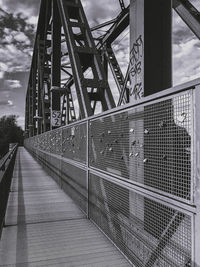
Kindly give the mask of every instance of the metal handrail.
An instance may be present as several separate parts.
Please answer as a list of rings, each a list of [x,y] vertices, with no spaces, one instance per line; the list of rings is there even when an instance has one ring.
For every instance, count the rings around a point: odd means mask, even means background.
[[[78,120],[66,125],[59,127],[59,129],[75,126],[77,126],[82,123],[90,121],[98,118],[102,118],[109,115],[116,114],[117,112],[121,112],[129,109],[132,108],[138,107],[144,104],[151,103],[149,102],[160,100],[166,97],[180,93],[191,89],[195,89],[196,87],[200,85],[200,78],[198,78],[191,81],[180,84],[173,87],[168,88],[160,92],[152,94],[153,95],[146,96],[134,102],[127,103],[123,105],[101,112],[85,118]],[[54,129],[49,131],[53,132],[58,130],[58,128]],[[39,136],[44,134],[45,132],[42,133],[35,136]],[[33,138],[34,136],[32,136],[25,139]],[[49,132],[48,130],[46,133]]]
[[[2,159],[2,161],[0,161],[0,171],[5,171],[5,167],[6,163],[12,156],[12,155],[14,152],[18,145],[17,143],[12,149],[12,150],[7,153]]]
[[[17,143],[12,149],[11,151],[10,151],[5,155],[0,163],[0,237],[1,239],[1,234],[4,223],[4,218],[5,216],[8,199],[10,188],[12,178],[13,168],[14,170],[15,157],[18,145]]]

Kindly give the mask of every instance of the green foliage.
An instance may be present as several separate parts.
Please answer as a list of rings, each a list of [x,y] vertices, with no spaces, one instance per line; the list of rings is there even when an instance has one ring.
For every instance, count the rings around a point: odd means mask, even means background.
[[[9,116],[4,116],[0,118],[0,158],[2,157],[8,152],[9,148],[9,143],[18,143],[22,145],[23,143],[23,130],[17,124],[17,116],[15,115],[11,115]]]

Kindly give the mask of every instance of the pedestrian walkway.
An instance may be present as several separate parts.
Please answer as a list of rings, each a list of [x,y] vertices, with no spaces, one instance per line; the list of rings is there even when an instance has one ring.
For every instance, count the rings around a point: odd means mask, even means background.
[[[62,191],[55,182],[42,168],[32,156],[21,146],[18,150],[15,165],[5,221],[5,225],[0,243],[0,266],[68,266],[72,267],[85,266],[98,267],[115,266],[124,267],[130,265],[122,255],[106,237],[86,217],[73,201],[73,200]]]

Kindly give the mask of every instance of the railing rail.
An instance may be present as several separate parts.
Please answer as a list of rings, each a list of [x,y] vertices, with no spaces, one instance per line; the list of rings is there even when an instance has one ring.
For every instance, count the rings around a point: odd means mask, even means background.
[[[193,226],[200,218],[197,214],[198,207],[197,173],[197,149],[196,145],[198,129],[198,119],[200,112],[198,106],[198,100],[200,96],[200,79],[184,84],[141,99],[135,104],[128,104],[42,134],[25,140],[25,147],[34,155],[61,186],[77,203],[87,215],[111,240],[135,266],[186,266],[193,265],[195,260],[199,265],[200,259],[194,254],[197,250],[195,233],[197,229]]]
[[[8,152],[7,153],[1,160],[0,163],[0,171],[5,171],[5,167],[7,162],[12,156],[14,152],[18,145],[17,143],[13,148],[11,148],[13,149]]]
[[[1,236],[2,228],[4,223],[4,219],[6,210],[9,193],[12,177],[13,170],[14,166],[15,158],[18,145],[17,143],[3,158],[0,162],[0,238]]]

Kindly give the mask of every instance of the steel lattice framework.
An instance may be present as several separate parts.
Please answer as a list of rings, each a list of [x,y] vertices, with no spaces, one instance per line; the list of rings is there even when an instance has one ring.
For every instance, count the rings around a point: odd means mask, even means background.
[[[119,1],[121,12],[116,18],[94,27],[90,28],[80,0],[71,1],[69,0],[42,0],[41,4],[30,73],[26,97],[26,106],[25,127],[27,136],[32,136],[92,115],[102,110],[104,111],[115,107],[114,94],[108,83],[108,66],[110,66],[119,94],[118,105],[129,102],[129,90],[127,84],[129,80],[129,66],[127,66],[127,73],[125,78],[112,48],[112,44],[117,38],[129,25],[129,6],[125,6],[124,1]],[[187,0],[173,0],[173,7],[198,38],[200,38],[200,17],[199,13],[193,5]],[[107,26],[105,33],[97,38],[93,37],[92,32],[100,29]],[[74,100],[72,89],[74,86],[79,108],[79,114],[76,114]]]
[[[29,137],[25,141],[25,147],[32,153],[63,189],[79,206],[85,213],[112,241],[135,266],[199,266],[199,227],[200,218],[199,161],[200,125],[199,120],[200,108],[198,104],[200,84],[200,79],[171,88],[171,19],[172,7],[196,35],[200,39],[200,14],[189,0],[141,0],[133,1],[126,7],[123,1],[118,1],[122,11],[116,18],[90,29],[80,0],[42,0],[38,26],[26,100],[26,127]],[[130,62],[124,75],[118,62],[113,43],[129,25],[134,28],[130,35],[131,43]],[[113,87],[108,86],[108,73],[109,67],[113,76],[118,94],[118,100]],[[143,84],[141,98],[132,98],[135,85]],[[105,33],[97,37],[92,33],[107,26]],[[79,108],[77,113],[74,95],[75,91]],[[133,14],[137,17],[134,21]]]

